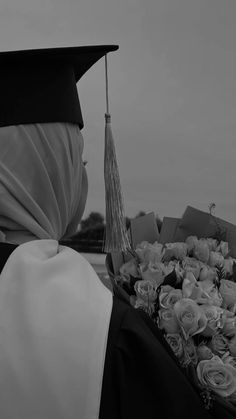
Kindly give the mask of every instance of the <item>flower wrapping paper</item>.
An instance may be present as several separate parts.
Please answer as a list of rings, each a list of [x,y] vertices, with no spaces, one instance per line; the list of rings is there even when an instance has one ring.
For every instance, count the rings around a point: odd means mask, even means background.
[[[229,222],[214,216],[212,216],[208,213],[192,207],[188,205],[181,219],[180,218],[176,224],[176,227],[173,238],[173,241],[180,242],[185,240],[188,236],[195,235],[199,237],[205,238],[213,236],[215,234],[216,226],[216,222],[225,232],[225,239],[229,244],[230,252],[231,256],[236,257],[236,226]]]

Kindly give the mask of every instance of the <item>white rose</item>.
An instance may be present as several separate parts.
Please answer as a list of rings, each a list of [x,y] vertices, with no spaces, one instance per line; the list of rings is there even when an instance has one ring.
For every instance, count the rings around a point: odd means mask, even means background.
[[[169,262],[168,264],[164,264],[162,265],[162,269],[164,276],[166,276],[170,274],[170,273],[174,271],[175,267],[172,263]]]
[[[143,300],[147,302],[153,302],[156,300],[157,296],[157,286],[154,281],[148,280],[141,280],[136,282],[134,286],[134,289],[138,298]]]
[[[179,300],[183,298],[182,290],[178,289],[176,289],[168,285],[164,285],[166,286],[161,286],[161,290],[159,295],[159,299],[160,305],[162,308],[173,308],[174,304]]]
[[[207,238],[206,240],[210,251],[215,251],[217,247],[217,240],[212,238]]]
[[[231,356],[229,352],[227,352],[221,357],[222,361],[226,364],[229,364],[235,368],[236,368],[236,361],[235,357]]]
[[[209,265],[206,265],[202,266],[199,276],[199,280],[202,281],[207,280],[211,280],[213,282],[214,280],[217,276],[216,270],[214,268],[207,266]]]
[[[220,306],[222,305],[223,299],[220,293],[214,284],[211,280],[205,279],[207,280],[201,281],[199,281],[199,286],[202,290],[204,295],[203,294],[204,301],[201,302],[207,304],[208,304],[221,307]]]
[[[145,301],[142,299],[137,297],[133,302],[132,306],[133,305],[135,309],[141,309],[147,313],[147,314],[152,315],[154,313],[155,309],[155,304],[151,302],[147,301]]]
[[[221,241],[216,250],[219,252],[221,252],[224,257],[227,257],[225,256],[229,253],[229,249],[228,242]]]
[[[183,260],[186,257],[187,253],[187,244],[183,242],[177,242],[175,243],[168,243],[164,246],[166,246],[165,254],[164,255],[164,259],[171,259],[172,257],[179,260]]]
[[[232,281],[225,279],[221,279],[220,283],[220,287],[219,290],[221,295],[223,299],[223,302],[224,308],[229,308],[234,306],[236,302],[236,283]]]
[[[222,298],[215,286],[212,282],[207,280],[203,281],[197,281],[194,276],[192,272],[187,272],[186,276],[183,281],[182,285],[183,295],[184,298],[190,298],[195,301],[199,304],[209,304],[219,306],[221,306],[222,302]]]
[[[199,305],[192,300],[187,298],[183,298],[175,303],[174,307],[174,311],[178,322],[181,328],[183,334],[186,340],[190,337],[197,334],[201,333],[205,328],[207,324],[207,319],[205,315],[201,309]]]
[[[223,397],[228,397],[236,392],[236,369],[229,364],[224,364],[222,360],[218,356],[214,356],[212,359],[200,361],[197,367],[197,372],[198,378],[202,385],[206,386],[216,393]]]
[[[205,304],[201,306],[201,308],[204,313],[207,320],[207,324],[205,329],[202,331],[202,335],[208,337],[215,335],[218,331],[222,329],[223,322],[222,319],[223,314],[224,310],[219,307]]]
[[[176,260],[172,260],[165,264],[164,263],[163,271],[165,276],[166,276],[174,270],[176,270],[175,271],[177,278],[177,282],[181,282],[183,278],[184,274],[184,269],[180,266],[180,262]]]
[[[191,253],[195,247],[195,246],[198,242],[198,240],[197,236],[188,236],[185,241],[187,245],[188,253]]]
[[[200,344],[197,348],[197,353],[199,360],[204,360],[211,359],[213,356],[213,354],[211,350],[208,346],[204,344]]]
[[[155,264],[161,262],[161,261],[163,254],[163,245],[157,242],[156,242],[152,244],[146,241],[144,241],[139,244],[135,250],[135,251],[139,258],[141,262],[145,262],[148,263],[150,262]]]
[[[188,340],[183,340],[183,357],[181,361],[181,364],[185,367],[187,367],[190,363],[194,365],[197,365],[198,360],[197,349],[195,345],[194,340],[190,338],[186,339]]]
[[[226,336],[230,338],[232,338],[236,333],[236,318],[234,313],[230,311],[226,310],[224,310],[223,317],[223,324],[222,333]]]
[[[140,275],[137,263],[135,259],[133,257],[131,260],[124,264],[120,267],[120,274],[123,275],[132,275],[134,277],[140,277]]]
[[[179,333],[180,329],[175,313],[173,309],[169,308],[170,309],[160,309],[158,315],[159,313],[159,327],[160,329],[164,329],[166,333],[171,334]]]
[[[211,251],[210,254],[209,258],[209,262],[208,262],[211,267],[218,266],[222,266],[224,263],[224,256],[219,252],[215,252]]]
[[[221,356],[227,353],[229,348],[228,345],[228,340],[224,335],[220,333],[217,333],[213,335],[211,340],[209,344],[209,346],[212,350],[214,354]]]
[[[198,279],[203,265],[202,262],[194,258],[187,257],[182,261],[182,265],[185,272],[192,272],[194,275],[196,279]]]
[[[182,337],[177,333],[171,333],[173,334],[168,333],[165,337],[169,345],[177,358],[181,358],[183,354],[183,344]]]
[[[208,245],[206,239],[200,239],[196,245],[195,246],[193,252],[194,257],[199,260],[203,262],[203,263],[207,263],[209,258],[209,253],[210,253]]]
[[[144,263],[141,264],[140,267],[141,276],[143,280],[154,280],[157,285],[158,286],[163,283],[164,279],[164,276],[162,264],[160,263],[152,264],[154,263],[149,262],[148,264]]]
[[[236,357],[236,335],[229,341],[228,345],[230,353],[233,357]]]
[[[182,285],[183,297],[186,298],[190,298],[195,300],[195,298],[199,297],[202,293],[197,280],[192,272],[187,272],[183,281]]]
[[[233,274],[233,266],[235,262],[233,258],[229,257],[231,258],[224,259],[223,268],[225,273],[231,275]]]

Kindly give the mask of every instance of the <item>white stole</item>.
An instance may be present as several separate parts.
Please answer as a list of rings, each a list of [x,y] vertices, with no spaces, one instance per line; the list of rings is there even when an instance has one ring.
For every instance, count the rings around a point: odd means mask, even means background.
[[[98,419],[99,411],[106,346],[112,306],[112,294],[100,281],[92,267],[80,254],[69,248],[60,245],[54,240],[37,240],[20,245],[10,256],[0,276],[0,419]]]

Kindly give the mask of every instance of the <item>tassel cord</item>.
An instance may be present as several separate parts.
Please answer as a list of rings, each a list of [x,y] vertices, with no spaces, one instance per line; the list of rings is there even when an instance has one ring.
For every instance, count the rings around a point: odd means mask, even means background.
[[[106,94],[106,114],[107,116],[110,115],[109,110],[109,103],[108,86],[108,69],[107,54],[105,56],[105,78]]]
[[[125,252],[130,249],[130,245],[125,223],[123,200],[121,189],[120,179],[113,137],[111,127],[111,117],[109,111],[108,86],[108,79],[107,56],[105,54],[105,68],[106,90],[106,110],[105,119],[106,123],[105,128],[105,142],[104,165],[104,174],[106,198],[106,234],[104,251],[108,252],[113,251],[121,251]]]

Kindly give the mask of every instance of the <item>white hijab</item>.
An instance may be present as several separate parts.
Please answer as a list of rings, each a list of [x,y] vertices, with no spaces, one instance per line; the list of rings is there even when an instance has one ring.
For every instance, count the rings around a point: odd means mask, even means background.
[[[87,194],[86,175],[82,161],[83,143],[83,137],[77,125],[60,123],[46,124],[39,124],[12,126],[0,128],[0,227],[6,234],[6,240],[18,243],[30,239],[38,238],[43,239],[51,238],[57,240],[75,232],[83,212]]]
[[[0,224],[8,240],[23,244],[19,245],[9,258],[0,276],[0,419],[98,419],[107,339],[112,307],[112,294],[101,282],[93,269],[85,259],[72,249],[59,245],[57,239],[75,230],[83,211],[87,188],[87,183],[82,161],[83,140],[78,128],[72,125],[62,124],[35,125],[0,128]],[[36,236],[45,240],[35,240]]]

